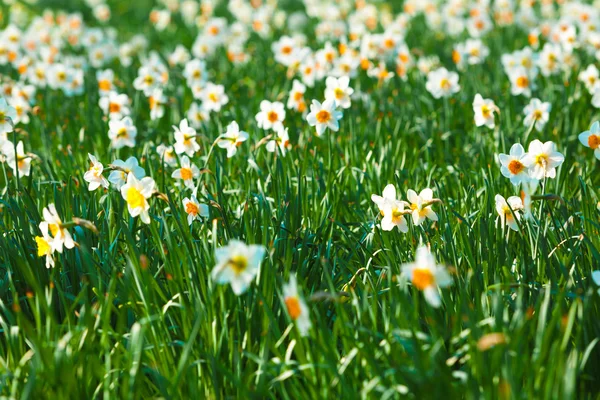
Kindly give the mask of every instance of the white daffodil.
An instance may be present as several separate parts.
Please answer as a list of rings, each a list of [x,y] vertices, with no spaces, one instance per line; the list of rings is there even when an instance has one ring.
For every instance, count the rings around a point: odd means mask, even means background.
[[[130,115],[129,101],[129,97],[125,94],[119,94],[112,90],[109,94],[100,98],[99,103],[100,106],[105,115],[108,115],[111,120],[119,120],[126,116]]]
[[[390,231],[396,226],[401,232],[406,233],[408,230],[407,220],[403,216],[410,212],[405,212],[405,202],[396,199],[396,190],[394,184],[388,184],[384,189],[381,197],[374,194],[371,197],[372,201],[377,205],[383,217],[381,223],[381,229],[385,231]]]
[[[236,295],[240,295],[245,292],[258,272],[261,263],[267,250],[262,246],[258,245],[248,245],[238,240],[232,239],[226,246],[216,249],[215,255],[216,261],[216,265],[211,273],[212,279],[221,284],[230,284],[233,291]]]
[[[516,186],[517,186],[521,183],[530,179],[527,166],[523,163],[527,154],[522,145],[517,143],[512,146],[508,154],[500,154],[499,159],[501,163],[501,171],[502,175],[510,179],[511,183]]]
[[[524,121],[525,126],[529,127],[533,124],[535,124],[535,128],[538,132],[542,131],[549,119],[549,114],[551,110],[551,104],[548,102],[543,102],[537,98],[533,98],[528,105],[524,108],[524,112],[525,116]]]
[[[89,170],[85,172],[84,176],[84,180],[89,183],[88,188],[89,191],[94,191],[101,186],[105,188],[109,188],[109,183],[107,179],[103,175],[103,167],[102,163],[98,162],[95,156],[88,154],[90,162],[90,166]]]
[[[234,156],[237,152],[237,148],[245,141],[249,138],[248,132],[240,131],[239,126],[236,121],[232,121],[227,127],[227,131],[220,137],[217,142],[217,146],[221,148],[227,149],[227,157],[230,158]]]
[[[433,191],[429,188],[423,189],[418,195],[413,189],[408,189],[407,196],[412,212],[413,221],[416,226],[421,225],[425,220],[427,218],[433,221],[437,221],[439,216],[431,209],[431,205],[436,201],[433,197]]]
[[[135,139],[137,135],[137,129],[130,117],[126,117],[120,120],[113,119],[109,121],[109,130],[108,135],[111,140],[111,146],[115,149],[119,149],[126,146],[129,147],[135,147]]]
[[[444,97],[449,97],[460,91],[460,86],[458,83],[459,77],[457,73],[448,71],[446,68],[442,67],[428,73],[427,77],[426,88],[433,97],[437,99]]]
[[[340,107],[344,109],[350,108],[351,104],[351,97],[354,92],[353,88],[349,87],[349,77],[345,76],[338,78],[333,77],[329,76],[326,80],[325,100],[334,100],[336,104]]]
[[[62,254],[63,247],[70,249],[74,247],[75,243],[69,231],[64,227],[54,204],[50,204],[42,210],[42,215],[44,219],[40,225],[40,230],[44,233],[49,231],[52,238],[51,244],[52,248]]]
[[[306,91],[306,85],[297,80],[294,80],[292,86],[287,103],[287,108],[296,110],[303,113],[306,109],[306,104],[304,99],[304,95]]]
[[[184,153],[191,157],[200,149],[199,145],[196,141],[196,132],[193,128],[188,125],[187,119],[183,119],[178,126],[172,126],[175,131],[174,135],[176,142],[174,146],[175,151],[178,155]]]
[[[288,283],[283,285],[283,296],[285,305],[289,316],[295,323],[301,335],[302,336],[306,336],[311,326],[311,322],[309,316],[309,310],[304,300],[301,296],[298,290],[296,276],[292,275]]]
[[[172,178],[179,179],[183,180],[185,187],[193,189],[194,185],[194,178],[200,177],[200,170],[196,165],[192,164],[187,156],[183,156],[181,160],[181,167],[173,172],[171,176]]]
[[[432,306],[436,308],[441,305],[441,300],[438,288],[443,288],[452,285],[452,278],[444,266],[437,264],[433,255],[430,251],[428,247],[424,245],[420,245],[417,249],[414,262],[403,264],[401,268],[402,275],[411,281],[412,285],[423,293],[427,302]]]
[[[495,195],[495,204],[496,210],[500,218],[502,226],[508,225],[512,230],[517,231],[519,230],[518,222],[521,216],[521,210],[524,210],[524,206],[521,198],[516,196],[512,196],[506,199],[501,195]]]
[[[334,100],[329,99],[324,101],[322,104],[316,100],[313,100],[310,108],[310,112],[306,118],[310,126],[315,126],[316,130],[317,136],[321,136],[327,127],[336,133],[339,129],[339,121],[343,115],[342,111],[336,111],[336,104]]]
[[[183,203],[184,208],[187,215],[187,220],[189,225],[192,225],[193,221],[202,218],[209,218],[209,209],[208,205],[199,202],[195,196],[191,196],[190,198],[184,198]]]
[[[227,104],[229,100],[228,96],[224,92],[224,87],[221,85],[216,85],[209,82],[203,90],[201,95],[202,103],[206,110],[210,111],[219,112],[223,106]]]
[[[260,111],[255,118],[257,122],[259,128],[267,130],[271,129],[276,130],[283,128],[283,122],[285,118],[286,113],[285,112],[284,105],[280,102],[271,102],[266,100],[262,100],[260,104]]]
[[[474,117],[475,123],[477,127],[484,126],[484,125],[490,128],[495,128],[495,117],[494,112],[498,110],[493,100],[489,99],[483,99],[480,94],[476,94],[473,103]]]
[[[526,157],[524,157],[523,162],[529,169],[529,175],[534,179],[540,180],[546,177],[555,178],[556,174],[556,168],[560,166],[564,161],[564,157],[561,153],[557,152],[555,144],[551,141],[543,143],[539,140],[535,140],[530,143]]]
[[[15,175],[17,174],[21,177],[25,176],[29,176],[31,171],[31,164],[32,158],[24,152],[24,146],[22,141],[19,141],[15,148],[11,141],[6,141],[2,148],[2,152],[6,157],[5,161],[10,167]]]
[[[595,122],[590,129],[581,133],[578,137],[580,142],[586,147],[591,148],[594,152],[595,157],[600,161],[600,122]]]
[[[166,146],[162,144],[158,146],[156,150],[158,154],[163,162],[170,166],[176,166],[177,164],[177,157],[174,149],[173,146]]]
[[[138,180],[132,172],[127,175],[127,180],[126,184],[122,186],[120,190],[122,196],[126,201],[129,213],[133,217],[140,216],[141,220],[146,224],[150,224],[149,209],[149,204],[147,200],[152,196],[155,190],[155,181],[150,177],[145,177],[140,180]]]
[[[279,150],[282,156],[285,156],[287,149],[290,145],[289,140],[288,128],[283,128],[275,130],[275,133],[273,133],[271,139],[267,142],[266,147],[267,151],[271,152],[275,152]]]
[[[46,258],[45,262],[46,268],[51,268],[55,266],[55,263],[52,255],[55,250],[53,246],[53,240],[48,233],[48,222],[40,222],[40,229],[42,233],[42,236],[36,236],[35,239],[37,247],[37,256]]]
[[[0,145],[3,137],[6,141],[6,133],[13,132],[13,124],[16,123],[17,115],[16,109],[8,104],[4,98],[0,98]]]
[[[128,174],[133,173],[138,180],[143,178],[145,176],[145,172],[143,168],[139,166],[139,161],[134,157],[130,157],[125,161],[118,159],[111,164],[119,169],[114,170],[109,174],[108,181],[114,185],[117,190],[120,190],[122,186],[126,183]]]

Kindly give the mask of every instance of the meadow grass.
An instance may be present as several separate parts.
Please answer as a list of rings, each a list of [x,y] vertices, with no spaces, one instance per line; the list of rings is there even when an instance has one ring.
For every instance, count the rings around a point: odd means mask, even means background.
[[[132,98],[132,115],[138,130],[135,148],[111,149],[107,121],[98,105],[99,98],[94,69],[85,71],[85,94],[71,97],[50,88],[37,90],[35,116],[7,136],[15,143],[23,139],[27,150],[37,155],[30,176],[17,177],[6,163],[0,164],[0,394],[7,398],[399,398],[598,398],[600,362],[600,301],[591,273],[600,265],[599,163],[576,137],[600,117],[577,78],[579,68],[560,76],[538,77],[535,96],[552,104],[550,119],[542,133],[523,125],[523,109],[530,99],[510,95],[510,84],[501,66],[500,55],[526,46],[527,38],[520,27],[497,28],[484,39],[491,52],[485,62],[460,74],[460,92],[448,99],[434,99],[425,89],[425,77],[413,69],[405,82],[396,77],[381,85],[361,71],[351,84],[361,94],[343,114],[339,131],[317,136],[301,114],[288,111],[285,120],[292,145],[285,157],[255,146],[265,135],[254,119],[262,99],[285,101],[292,84],[285,67],[274,62],[269,40],[253,34],[248,42],[249,63],[235,66],[222,53],[207,62],[211,80],[224,86],[230,103],[199,130],[201,149],[191,160],[202,168],[198,198],[210,206],[210,218],[188,225],[181,201],[190,194],[177,186],[156,152],[157,144],[174,142],[172,125],[179,125],[193,99],[179,68],[173,69],[165,91],[169,102],[162,120],[150,120],[146,97],[132,86],[140,62],[124,68],[116,59],[109,66],[122,83],[118,90]],[[497,224],[494,195],[518,195],[518,190],[501,174],[496,155],[507,152],[513,143],[526,144],[532,140],[553,141],[566,158],[555,179],[545,181],[544,199],[533,203],[534,221],[521,219],[519,232]],[[167,199],[150,199],[150,225],[130,216],[120,192],[112,189],[89,192],[83,175],[89,168],[88,152],[106,164],[134,155]],[[440,220],[410,227],[407,233],[379,230],[379,212],[370,197],[392,182],[403,197],[408,189],[432,188],[442,203],[433,206]],[[240,296],[211,280],[215,250],[234,238],[266,247],[267,253],[255,282]],[[146,22],[152,3],[111,2],[111,24],[123,39],[144,32],[153,50],[173,49],[176,43],[190,47],[197,33],[177,20],[160,34]],[[431,307],[420,292],[400,276],[402,264],[412,261],[418,244],[427,242],[438,261],[452,271],[453,285],[441,291],[443,307]],[[98,233],[79,225],[69,229],[78,246],[53,255],[57,266],[47,269],[35,252],[43,208],[53,203],[64,222],[78,217],[92,222]],[[451,51],[456,38],[429,31],[422,17],[415,18],[405,39],[410,48],[439,56],[443,65],[452,66]],[[299,334],[282,301],[282,285],[295,273],[310,310],[311,329],[306,337]],[[475,92],[494,99],[500,110],[494,130],[474,126],[472,103]],[[233,119],[251,136],[231,159],[212,143]],[[28,13],[40,15],[45,6],[81,10],[90,26],[95,23],[84,3],[23,5]],[[322,99],[324,81],[307,90],[308,98]],[[0,65],[0,75],[19,79],[15,69]],[[11,6],[3,6],[5,27]]]

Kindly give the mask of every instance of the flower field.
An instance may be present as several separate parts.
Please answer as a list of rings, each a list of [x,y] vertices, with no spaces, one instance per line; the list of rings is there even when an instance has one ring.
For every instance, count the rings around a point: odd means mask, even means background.
[[[5,0],[0,6],[0,397],[9,399],[220,398],[325,399],[466,398],[471,399],[597,398],[600,386],[600,2],[560,0],[135,0]]]

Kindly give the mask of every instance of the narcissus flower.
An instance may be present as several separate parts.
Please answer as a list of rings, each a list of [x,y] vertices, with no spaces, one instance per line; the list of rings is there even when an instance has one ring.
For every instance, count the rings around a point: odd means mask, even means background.
[[[140,180],[138,180],[132,172],[127,175],[127,183],[121,187],[120,191],[122,196],[126,201],[129,213],[133,217],[140,216],[141,220],[146,224],[150,224],[149,209],[149,204],[147,200],[152,196],[155,190],[155,181],[150,177],[145,177]]]
[[[441,300],[438,289],[452,285],[452,279],[444,266],[437,264],[433,255],[430,251],[428,247],[424,245],[420,245],[417,249],[416,254],[415,261],[411,263],[402,264],[401,271],[402,275],[411,281],[413,286],[422,291],[427,302],[432,306],[438,308],[441,304]]]
[[[525,68],[521,66],[516,66],[518,67],[512,68],[508,71],[508,75],[511,82],[511,94],[515,96],[519,95],[523,95],[527,97],[531,97],[531,92],[534,87],[532,79]]]
[[[326,81],[325,100],[334,100],[336,104],[340,107],[344,109],[350,108],[351,104],[351,97],[354,92],[353,88],[349,87],[349,77],[345,76],[338,78],[332,77],[328,77]]]
[[[69,231],[64,227],[61,219],[58,214],[54,204],[50,204],[42,210],[42,215],[44,219],[40,225],[40,228],[44,234],[44,228],[46,229],[45,232],[49,231],[52,237],[51,246],[60,253],[62,253],[63,247],[70,249],[74,247],[75,243]]]
[[[429,188],[423,189],[418,195],[413,189],[408,189],[407,196],[412,212],[413,221],[416,226],[421,225],[425,220],[427,218],[433,221],[438,221],[438,216],[431,208],[432,204],[439,200],[433,198],[433,191]]]
[[[103,167],[102,163],[98,162],[95,156],[88,154],[90,162],[90,166],[89,170],[85,172],[84,176],[84,180],[89,183],[88,188],[89,191],[94,191],[101,186],[105,188],[109,188],[109,183],[107,179],[103,175]]]
[[[446,68],[442,67],[428,73],[427,77],[426,88],[434,98],[438,99],[444,97],[448,97],[460,91],[460,85],[458,84],[459,78],[458,73],[448,71]]]
[[[396,199],[396,190],[394,184],[388,184],[384,189],[381,197],[374,194],[371,197],[372,201],[377,205],[383,217],[381,223],[381,229],[385,231],[391,231],[394,227],[398,227],[401,232],[406,233],[408,229],[407,221],[404,217],[405,214],[411,214],[410,210],[405,211],[405,202]]]
[[[306,86],[298,80],[294,80],[292,86],[287,103],[287,108],[296,110],[303,113],[306,109],[306,103],[304,97],[306,90]]]
[[[201,126],[205,125],[209,122],[210,118],[209,112],[197,103],[192,103],[186,114],[187,118],[191,122],[192,127],[196,128],[200,128]]]
[[[600,161],[600,122],[595,122],[590,129],[579,134],[579,141],[586,147],[591,148],[594,152],[595,157]]]
[[[143,168],[139,166],[139,161],[134,157],[130,157],[125,161],[118,159],[111,164],[118,169],[112,170],[107,180],[114,185],[117,190],[120,190],[122,186],[126,183],[128,174],[133,173],[137,179],[141,179],[145,176],[145,172]]]
[[[42,233],[42,236],[36,236],[35,239],[37,247],[37,257],[46,257],[46,268],[50,268],[55,266],[55,263],[52,254],[55,250],[52,237],[48,233],[48,222],[40,222],[40,229]]]
[[[525,107],[524,112],[525,116],[524,121],[525,126],[529,127],[533,124],[535,124],[535,129],[539,132],[541,132],[549,119],[549,114],[551,110],[551,104],[548,102],[543,102],[537,98],[533,98],[527,106]]]
[[[108,135],[111,140],[111,146],[116,149],[119,149],[126,146],[129,147],[135,147],[135,139],[137,135],[137,129],[130,117],[126,117],[120,120],[114,119],[109,122],[109,130]]]
[[[3,136],[6,140],[6,133],[13,132],[13,124],[17,117],[17,113],[15,108],[8,105],[4,98],[0,98],[0,144]]]
[[[22,141],[19,141],[15,148],[11,141],[6,141],[1,149],[6,158],[6,162],[10,167],[15,175],[18,174],[20,177],[25,176],[29,176],[31,171],[31,163],[32,159],[30,155],[26,154],[24,151],[24,146]]]
[[[285,112],[284,105],[280,102],[271,102],[266,100],[262,100],[260,104],[260,111],[255,117],[259,128],[265,129],[266,130],[270,129],[277,130],[282,128],[286,113]]]
[[[175,151],[178,155],[184,153],[191,157],[200,149],[199,145],[196,141],[196,132],[193,128],[188,125],[187,119],[184,119],[180,122],[179,127],[173,126],[175,132],[174,134],[176,142],[174,146]]]
[[[289,140],[288,127],[284,128],[277,129],[275,133],[273,133],[271,139],[267,142],[266,147],[267,151],[272,152],[279,151],[282,156],[285,156],[287,149],[290,145]]]
[[[288,315],[295,323],[301,335],[302,336],[306,336],[311,326],[311,322],[309,316],[309,310],[304,300],[301,296],[298,290],[296,276],[292,275],[288,283],[283,285],[283,296]]]
[[[479,93],[475,95],[473,103],[473,109],[475,114],[474,119],[477,127],[483,126],[487,126],[489,128],[495,128],[495,123],[494,112],[498,110],[493,100],[489,99],[484,99]]]
[[[324,101],[322,104],[316,100],[313,100],[310,109],[310,113],[308,114],[306,119],[310,126],[315,126],[316,130],[317,136],[321,136],[327,127],[336,133],[339,129],[339,121],[343,115],[342,111],[336,111],[336,104],[334,100],[329,99]]]
[[[230,284],[233,291],[236,295],[240,295],[246,291],[258,272],[261,263],[267,250],[262,246],[258,245],[248,245],[238,240],[232,239],[226,246],[216,249],[215,255],[216,261],[216,265],[212,271],[211,276],[213,280],[220,284]]]
[[[500,218],[501,224],[509,226],[512,230],[517,231],[519,230],[518,222],[521,217],[521,212],[524,208],[524,206],[521,198],[517,196],[512,196],[506,199],[501,195],[495,195],[495,204],[496,210]]]
[[[216,85],[209,82],[204,89],[201,96],[203,105],[206,110],[211,111],[219,112],[223,106],[227,104],[229,100],[228,96],[225,94],[223,85]]]
[[[125,94],[119,94],[112,90],[109,94],[100,98],[99,103],[100,106],[105,115],[108,115],[110,119],[119,120],[126,116],[130,114],[129,101],[129,97]]]
[[[208,205],[200,203],[194,195],[189,198],[184,198],[183,203],[184,208],[187,215],[187,221],[190,226],[194,220],[198,220],[202,217],[203,218],[209,218],[209,209]]]
[[[511,147],[509,154],[500,154],[499,159],[501,163],[501,171],[502,175],[510,179],[511,183],[516,186],[517,186],[521,183],[530,179],[528,172],[528,168],[524,163],[525,158],[527,155],[522,145],[517,143]]]
[[[177,164],[177,159],[175,151],[173,147],[174,146],[167,146],[163,144],[160,145],[155,149],[163,162],[170,166],[176,166]]]
[[[194,188],[194,178],[200,177],[200,170],[196,165],[192,164],[187,156],[183,156],[181,160],[181,167],[175,170],[172,174],[172,178],[179,179],[183,180],[185,187],[190,188]]]
[[[220,138],[217,142],[217,146],[221,148],[227,149],[227,157],[230,158],[234,156],[237,152],[237,147],[241,145],[245,141],[249,138],[248,132],[240,131],[239,126],[235,120],[228,125],[227,130]]]
[[[556,174],[556,168],[560,166],[564,161],[564,156],[560,153],[556,151],[556,145],[551,141],[543,143],[539,140],[535,140],[530,143],[527,156],[523,159],[523,163],[529,168],[529,174],[532,178],[540,180],[546,177],[551,178],[555,178]]]

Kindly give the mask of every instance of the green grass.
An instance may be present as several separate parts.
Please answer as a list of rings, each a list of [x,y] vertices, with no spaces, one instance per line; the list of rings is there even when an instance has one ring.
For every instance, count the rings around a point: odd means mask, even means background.
[[[173,142],[171,125],[178,125],[193,98],[180,73],[174,68],[166,91],[171,103],[161,121],[149,121],[147,100],[131,86],[139,64],[126,68],[115,62],[110,65],[133,102],[132,115],[138,130],[137,147],[118,151],[109,149],[108,126],[99,108],[94,69],[85,72],[86,94],[69,98],[58,91],[41,89],[36,97],[39,113],[8,137],[39,157],[30,176],[17,179],[6,164],[0,164],[0,392],[6,398],[397,398],[406,395],[416,398],[598,398],[600,363],[600,299],[590,273],[600,266],[599,163],[576,137],[600,117],[574,71],[562,77],[540,78],[534,96],[553,104],[550,121],[541,133],[533,131],[527,140],[522,111],[529,99],[511,96],[509,83],[499,61],[501,54],[522,48],[527,42],[524,30],[501,27],[483,39],[492,52],[485,63],[460,74],[461,91],[450,100],[434,100],[425,89],[425,79],[415,69],[405,83],[396,77],[380,87],[362,71],[351,86],[369,95],[369,102],[357,100],[344,113],[339,132],[317,137],[300,114],[287,110],[286,122],[293,146],[284,159],[253,145],[266,135],[254,121],[261,100],[286,99],[291,85],[284,67],[274,63],[269,41],[253,36],[248,45],[253,60],[243,67],[230,64],[222,49],[207,64],[212,81],[224,85],[231,102],[200,132],[202,149],[192,160],[205,168],[200,180],[199,200],[210,205],[211,219],[188,226],[181,202],[190,192],[177,188],[155,152],[156,144]],[[545,191],[560,196],[565,202],[546,200],[533,203],[537,222],[522,222],[521,231],[508,233],[496,224],[494,196],[519,194],[501,173],[495,155],[535,139],[554,141],[566,158],[555,180],[548,180]],[[88,167],[87,152],[94,154],[105,165],[135,155],[169,201],[151,198],[150,225],[130,217],[124,200],[116,190],[89,192],[83,176]],[[431,187],[444,204],[434,205],[440,221],[410,228],[408,234],[377,229],[378,209],[369,198],[391,182],[405,200],[407,190]],[[215,250],[234,238],[268,248],[258,278],[244,295],[236,297],[228,285],[218,286],[210,278]],[[453,271],[454,284],[441,292],[443,307],[431,308],[420,293],[399,277],[401,264],[412,261],[419,242],[429,243],[437,259]],[[78,226],[70,230],[79,246],[55,256],[56,268],[46,270],[43,258],[36,257],[36,237],[43,207],[54,202],[64,222],[76,217],[92,221],[99,233]],[[170,52],[179,42],[189,47],[197,33],[179,23],[158,34],[145,22],[151,6],[140,3],[139,9],[114,1],[112,25],[126,38],[144,31],[154,48]],[[312,328],[307,337],[301,337],[288,316],[280,295],[282,286],[294,272],[309,305]],[[429,32],[419,17],[405,38],[409,47],[436,54],[450,70],[453,39]],[[207,159],[211,144],[233,119],[251,136],[231,160],[217,147]],[[471,103],[476,92],[494,99],[501,111],[495,130],[474,127]],[[324,81],[307,90],[307,99],[323,99]],[[353,290],[339,294],[361,268]],[[17,77],[15,70],[2,65],[0,74]],[[503,342],[488,348],[486,339],[497,337]],[[43,7],[35,4],[28,12],[39,14]],[[593,60],[583,57],[583,68]]]

